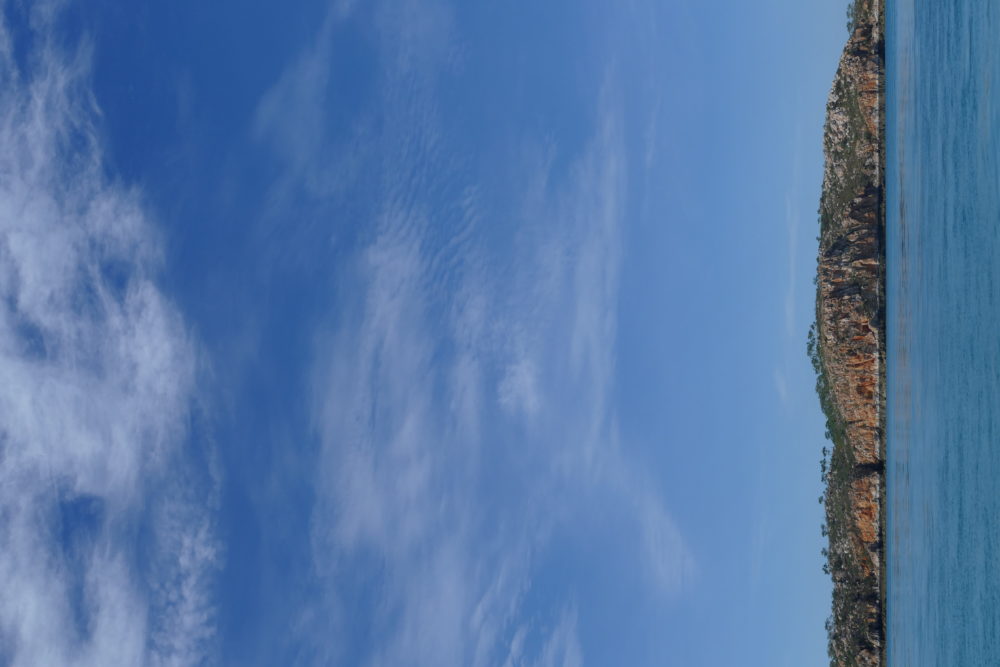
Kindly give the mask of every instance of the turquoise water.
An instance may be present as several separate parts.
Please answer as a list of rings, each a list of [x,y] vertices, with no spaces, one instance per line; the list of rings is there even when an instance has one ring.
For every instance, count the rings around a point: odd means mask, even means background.
[[[888,638],[890,665],[1000,666],[1000,256],[1000,3],[983,0],[911,0],[889,3],[887,15],[887,114],[888,410]]]

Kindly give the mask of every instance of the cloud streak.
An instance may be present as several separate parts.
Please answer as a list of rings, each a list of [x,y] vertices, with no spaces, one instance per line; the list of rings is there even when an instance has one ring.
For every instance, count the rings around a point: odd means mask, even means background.
[[[366,230],[340,281],[347,296],[336,301],[336,314],[316,336],[311,411],[320,450],[313,487],[318,495],[311,520],[314,577],[320,601],[303,612],[298,641],[311,644],[311,654],[326,662],[379,665],[580,665],[584,660],[572,590],[559,600],[538,601],[535,583],[543,557],[559,548],[551,536],[558,530],[588,530],[583,507],[598,506],[630,524],[636,561],[655,596],[674,596],[693,583],[697,569],[694,558],[651,481],[634,469],[622,451],[614,401],[616,327],[627,177],[623,119],[610,78],[598,105],[595,131],[568,168],[556,169],[546,142],[526,141],[513,190],[516,203],[509,212],[488,211],[480,202],[492,184],[471,178],[466,154],[450,145],[435,98],[435,72],[451,66],[451,54],[460,53],[442,4],[423,15],[441,19],[397,26],[378,9],[386,72],[377,106],[384,112],[378,127],[362,124],[348,154],[325,158],[329,147],[289,142],[274,150],[291,166],[309,163],[332,181],[308,186],[325,197],[361,175],[378,185],[362,217],[351,223]],[[322,102],[312,95],[295,98],[314,108],[286,110],[271,103],[291,80],[300,89],[328,47],[320,43],[309,48],[263,99],[255,132],[259,140],[280,142],[299,118],[323,117]],[[500,240],[489,229],[503,213],[515,219]],[[275,191],[282,193],[289,182],[280,178]],[[316,618],[333,619],[320,628]]]
[[[135,191],[105,178],[95,123],[98,111],[89,87],[89,62],[86,48],[64,51],[51,37],[59,17],[54,4],[29,10],[31,30],[19,32],[27,57],[15,61],[14,36],[5,24],[0,27],[0,374],[0,565],[5,590],[0,602],[0,659],[13,665],[192,664],[209,654],[214,622],[206,584],[219,559],[210,514],[215,482],[210,480],[196,490],[208,493],[196,504],[191,498],[193,482],[177,482],[170,470],[186,471],[181,449],[188,440],[197,365],[194,346],[177,311],[156,287],[155,274],[161,258],[158,240]],[[149,559],[140,554],[141,535],[149,535]]]

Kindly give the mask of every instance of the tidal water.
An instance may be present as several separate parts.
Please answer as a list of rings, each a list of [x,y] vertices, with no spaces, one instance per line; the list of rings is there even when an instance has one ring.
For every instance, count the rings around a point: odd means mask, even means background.
[[[888,578],[887,621],[889,664],[948,666],[1000,665],[1000,4],[991,0],[889,0],[887,11],[887,301],[888,385],[887,547]]]

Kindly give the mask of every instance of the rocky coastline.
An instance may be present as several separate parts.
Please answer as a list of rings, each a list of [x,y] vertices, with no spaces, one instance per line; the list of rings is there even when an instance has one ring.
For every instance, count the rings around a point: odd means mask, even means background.
[[[885,492],[885,395],[884,30],[884,0],[856,0],[849,13],[849,34],[828,99],[824,141],[825,167],[819,212],[820,228],[816,285],[816,319],[809,336],[808,350],[817,374],[817,390],[826,418],[831,448],[825,448],[821,468],[826,487],[822,501],[825,507],[826,569],[833,581],[832,611],[827,624],[831,665],[885,665],[885,564],[884,560]]]

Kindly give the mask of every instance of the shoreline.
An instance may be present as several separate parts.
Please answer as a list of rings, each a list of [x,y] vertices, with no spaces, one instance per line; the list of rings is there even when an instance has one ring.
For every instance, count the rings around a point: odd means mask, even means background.
[[[885,468],[886,455],[885,224],[885,0],[856,0],[849,25],[851,29],[828,98],[824,137],[824,173],[820,209],[820,234],[817,261],[816,321],[810,331],[808,350],[817,374],[817,393],[827,421],[826,433],[833,450],[825,449],[821,467],[826,485],[824,496],[827,572],[833,580],[832,612],[827,624],[830,665],[886,665],[886,576],[885,549],[886,501]]]

